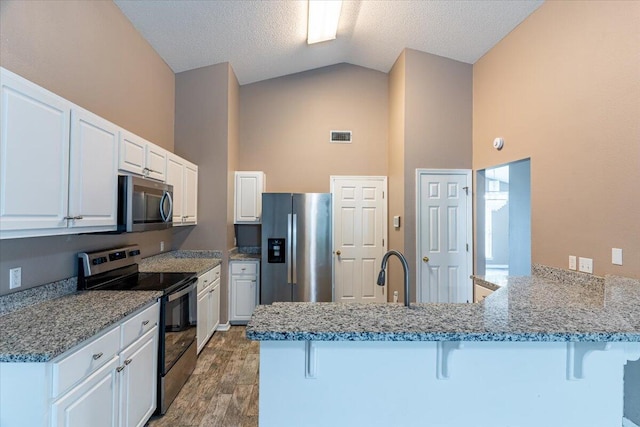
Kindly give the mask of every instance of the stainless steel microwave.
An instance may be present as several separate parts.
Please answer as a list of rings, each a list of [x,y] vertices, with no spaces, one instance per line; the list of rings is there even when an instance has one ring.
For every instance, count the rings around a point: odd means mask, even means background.
[[[134,232],[165,229],[173,226],[172,220],[173,212],[173,186],[148,179],[128,175],[118,177],[118,232]]]

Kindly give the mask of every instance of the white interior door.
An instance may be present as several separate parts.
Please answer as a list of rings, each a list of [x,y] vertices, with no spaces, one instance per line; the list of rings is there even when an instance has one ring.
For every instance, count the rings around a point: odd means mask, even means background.
[[[419,302],[434,302],[459,303],[472,302],[472,282],[470,278],[472,271],[472,235],[471,170],[425,170],[417,169],[417,258],[416,262],[417,268],[418,298]]]
[[[387,204],[386,200],[387,184],[387,177],[344,177],[331,177],[331,192],[333,196],[334,290],[334,301],[339,302],[387,302],[386,287],[377,286],[376,282],[382,257],[386,251],[387,227]]]

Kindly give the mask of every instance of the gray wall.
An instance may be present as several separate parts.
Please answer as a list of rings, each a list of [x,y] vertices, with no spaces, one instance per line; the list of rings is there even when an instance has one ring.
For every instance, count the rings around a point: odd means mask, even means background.
[[[391,232],[390,249],[402,249],[411,267],[410,276],[413,300],[416,294],[416,197],[416,168],[472,169],[471,137],[472,131],[472,65],[410,49],[405,49],[402,56],[391,71],[391,102],[400,106],[400,111],[391,112],[392,127],[390,148],[394,150],[389,155],[391,187],[395,189],[401,186],[404,192],[403,198],[392,194],[390,218],[394,215],[403,215],[402,239],[398,238],[396,230]],[[399,264],[391,263],[390,270],[389,296],[396,290],[402,295],[402,281],[397,279]],[[402,159],[397,159],[398,152],[402,152]]]
[[[339,64],[331,66],[246,85],[240,87],[240,170],[260,170],[266,173],[267,192],[329,192],[331,175],[387,175],[388,76],[384,73],[349,64]],[[329,134],[331,130],[353,130],[353,144],[329,144]]]
[[[176,74],[176,108],[175,145],[177,154],[193,160],[199,167],[198,202],[198,225],[194,227],[186,227],[175,232],[175,246],[184,249],[223,249],[223,261],[221,275],[221,322],[226,322],[228,318],[228,255],[226,249],[233,248],[233,173],[237,163],[238,83],[232,69],[228,63],[222,63]]]
[[[169,150],[174,148],[174,76],[171,70],[111,1],[17,1],[1,0],[0,5],[0,65],[93,112]],[[144,257],[158,253],[160,241],[165,241],[166,250],[172,248],[172,232],[168,231],[113,236],[95,235],[78,235],[4,240],[0,241],[0,295],[9,293],[9,268],[22,267],[22,286],[10,292],[19,291],[75,275],[76,266],[75,257],[77,252],[136,242],[141,243]]]

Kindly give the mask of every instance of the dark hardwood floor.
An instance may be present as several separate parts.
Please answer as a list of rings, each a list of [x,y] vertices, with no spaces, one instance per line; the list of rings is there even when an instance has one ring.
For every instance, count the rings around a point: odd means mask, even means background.
[[[183,427],[190,426],[213,427],[258,427],[258,387],[259,343],[245,339],[245,327],[235,326],[226,332],[217,331],[199,355],[195,370],[165,415],[149,422],[149,427]]]

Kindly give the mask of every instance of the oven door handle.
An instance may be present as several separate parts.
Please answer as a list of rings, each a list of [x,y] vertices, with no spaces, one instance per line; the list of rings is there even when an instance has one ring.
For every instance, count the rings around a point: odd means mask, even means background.
[[[197,279],[193,280],[191,284],[175,292],[170,293],[167,300],[170,302],[175,300],[191,292],[196,289],[197,285]]]

